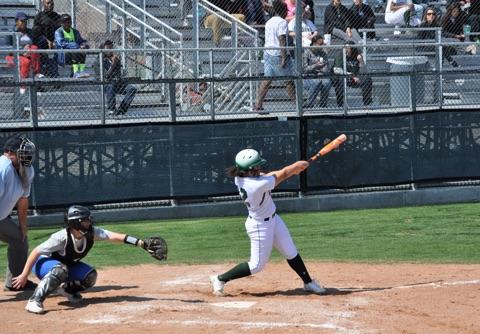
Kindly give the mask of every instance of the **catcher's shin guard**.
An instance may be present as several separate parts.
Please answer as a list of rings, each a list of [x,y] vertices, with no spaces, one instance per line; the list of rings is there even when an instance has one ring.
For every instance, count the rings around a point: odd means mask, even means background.
[[[66,282],[63,287],[65,291],[70,294],[74,294],[78,292],[83,291],[95,285],[97,278],[97,270],[93,269],[89,272],[88,272],[82,280],[77,280]]]
[[[60,285],[61,283],[66,281],[68,277],[68,270],[66,266],[62,264],[56,264],[52,269],[40,282],[34,292],[30,300],[34,300],[38,302],[43,302],[49,294],[56,290]]]

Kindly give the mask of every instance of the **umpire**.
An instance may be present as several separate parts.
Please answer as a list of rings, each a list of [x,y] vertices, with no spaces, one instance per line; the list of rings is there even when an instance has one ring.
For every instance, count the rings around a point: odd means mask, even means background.
[[[0,240],[8,244],[7,254],[8,260],[5,282],[5,291],[33,290],[36,285],[30,281],[21,289],[16,289],[12,287],[12,276],[18,276],[22,271],[28,255],[27,224],[27,220],[28,198],[30,194],[31,183],[34,177],[34,170],[32,164],[36,150],[35,146],[29,139],[16,136],[7,139],[4,148],[4,153],[0,158]],[[15,205],[18,213],[18,225],[11,219],[10,215]]]

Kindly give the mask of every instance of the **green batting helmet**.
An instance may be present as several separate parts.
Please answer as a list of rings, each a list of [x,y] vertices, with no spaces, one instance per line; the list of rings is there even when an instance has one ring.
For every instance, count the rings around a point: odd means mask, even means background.
[[[241,170],[245,170],[244,171],[253,169],[255,167],[263,164],[266,163],[266,160],[262,158],[258,152],[259,151],[257,151],[253,149],[243,149],[245,150],[241,150],[236,156],[235,159],[235,163],[237,167]]]

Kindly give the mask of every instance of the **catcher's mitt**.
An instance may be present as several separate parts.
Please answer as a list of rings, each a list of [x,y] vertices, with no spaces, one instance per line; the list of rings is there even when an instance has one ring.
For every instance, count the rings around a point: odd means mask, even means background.
[[[147,238],[143,240],[143,247],[151,256],[160,261],[166,260],[167,259],[168,249],[166,241],[161,237],[157,236],[153,236]]]

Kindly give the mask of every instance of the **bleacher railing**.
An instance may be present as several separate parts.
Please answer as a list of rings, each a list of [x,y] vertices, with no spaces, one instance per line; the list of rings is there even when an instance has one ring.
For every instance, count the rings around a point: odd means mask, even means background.
[[[480,103],[478,88],[480,81],[480,66],[476,63],[458,68],[442,66],[441,55],[445,47],[465,47],[465,43],[389,43],[383,44],[366,45],[367,50],[375,48],[375,52],[367,52],[366,66],[362,68],[358,76],[371,81],[371,103],[366,106],[363,87],[353,85],[345,61],[342,74],[327,73],[320,77],[296,71],[290,77],[268,77],[246,73],[242,76],[233,76],[218,69],[213,65],[225,56],[225,52],[244,52],[252,58],[265,48],[217,49],[119,49],[113,50],[123,58],[135,59],[141,63],[145,54],[164,59],[169,52],[181,52],[185,58],[198,52],[208,54],[209,64],[201,77],[177,78],[175,74],[167,71],[152,79],[147,71],[136,77],[125,77],[121,82],[122,86],[131,85],[137,88],[137,93],[128,112],[122,115],[110,115],[106,101],[107,89],[113,82],[101,80],[89,68],[82,78],[41,78],[15,79],[14,73],[18,73],[18,59],[26,50],[0,50],[0,58],[12,53],[15,60],[11,78],[0,80],[0,120],[2,127],[76,126],[80,125],[155,122],[174,122],[204,120],[221,120],[239,118],[280,117],[311,115],[357,115],[363,113],[389,113],[460,108],[477,108]],[[297,109],[298,101],[302,106],[311,92],[305,88],[303,96],[295,95],[296,101],[290,101],[285,95],[284,80],[292,80],[305,85],[306,81],[319,78],[336,82],[342,89],[337,91],[332,86],[328,92],[327,106],[320,106],[319,95],[312,107]],[[233,102],[242,91],[235,88],[238,84],[256,85],[267,79],[273,81],[264,104],[264,116],[252,110],[253,105],[248,98],[243,106],[233,105],[227,108],[219,108],[217,104],[221,94],[229,95]],[[87,50],[61,50],[66,53],[86,53],[89,64],[105,57],[105,50],[91,49]],[[339,52],[345,60],[347,53],[343,45],[317,46],[327,52],[331,64]],[[153,85],[163,85],[167,87],[166,96],[149,89]],[[29,53],[53,54],[59,50],[38,50]],[[338,105],[338,92],[343,92],[344,102],[343,106]],[[185,85],[199,87],[186,93],[181,87]],[[121,103],[125,95],[116,94],[117,106]],[[186,107],[180,102],[186,98],[192,102]],[[433,52],[425,53],[424,47],[432,48]],[[383,58],[375,59],[376,54],[383,54]],[[224,87],[233,87],[227,91]]]

